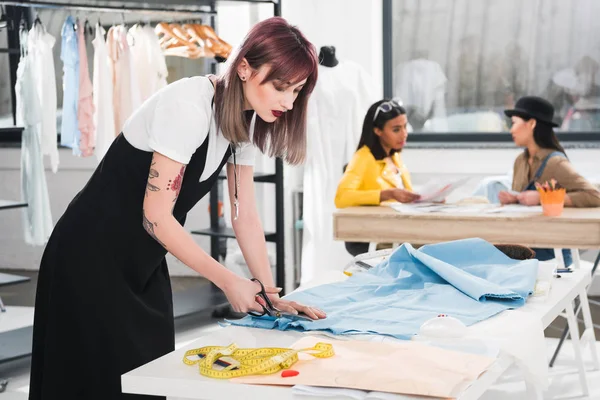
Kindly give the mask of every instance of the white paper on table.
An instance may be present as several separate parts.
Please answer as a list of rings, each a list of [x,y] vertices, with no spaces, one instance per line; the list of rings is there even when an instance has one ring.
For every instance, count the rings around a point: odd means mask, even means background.
[[[489,213],[531,213],[542,214],[542,206],[527,206],[518,204],[508,204],[510,205],[505,205],[485,210],[484,212]]]
[[[413,203],[409,204],[401,203],[390,203],[389,207],[401,213],[408,213],[412,214],[419,213],[430,213],[439,211],[446,207],[446,206],[442,204],[428,203]]]
[[[360,390],[339,388],[321,387],[302,385],[296,385],[292,387],[292,391],[293,395],[320,397],[331,397],[358,400],[422,400],[423,396],[415,396],[398,394],[381,392],[369,392]]]
[[[448,180],[443,180],[435,179],[422,186],[416,191],[422,197],[415,203],[430,202],[438,202],[442,201],[455,190],[465,184],[470,178],[458,178],[460,179]]]
[[[397,203],[391,203],[387,205],[400,213],[409,213],[413,214],[418,213],[430,213],[439,212],[451,214],[455,213],[458,214],[477,214],[497,208],[498,207],[490,204],[464,204],[446,203],[442,204],[438,203],[413,203],[409,204]]]

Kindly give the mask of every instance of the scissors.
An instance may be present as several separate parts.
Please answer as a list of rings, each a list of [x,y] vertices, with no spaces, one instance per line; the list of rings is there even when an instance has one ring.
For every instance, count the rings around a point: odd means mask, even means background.
[[[262,313],[255,312],[253,311],[249,311],[248,314],[255,317],[261,317],[266,315],[277,318],[287,318],[294,321],[305,321],[312,322],[313,320],[307,316],[303,314],[293,314],[282,311],[274,307],[265,290],[264,286],[261,281],[253,277],[251,280],[259,283],[261,287],[261,291],[256,294],[256,296],[261,297],[264,301],[265,305],[261,305],[263,309]]]

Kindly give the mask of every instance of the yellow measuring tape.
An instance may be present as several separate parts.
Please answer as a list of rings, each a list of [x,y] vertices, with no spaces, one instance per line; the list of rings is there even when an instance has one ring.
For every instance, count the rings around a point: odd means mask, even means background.
[[[283,369],[288,369],[298,361],[298,353],[304,352],[318,358],[325,358],[332,357],[335,353],[331,344],[319,342],[314,347],[296,350],[289,348],[240,348],[234,343],[228,346],[211,346],[190,350],[185,353],[183,362],[188,365],[199,365],[200,374],[211,378],[222,379],[227,379],[251,375],[266,375],[275,373]],[[230,364],[222,369],[215,369],[213,365],[217,362]]]

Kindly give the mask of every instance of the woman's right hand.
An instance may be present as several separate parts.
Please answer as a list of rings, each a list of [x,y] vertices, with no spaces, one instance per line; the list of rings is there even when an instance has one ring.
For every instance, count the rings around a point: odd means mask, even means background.
[[[506,191],[501,191],[498,195],[500,203],[504,205],[505,204],[513,204],[518,203],[518,197]]]
[[[419,200],[421,196],[407,190],[403,189],[393,188],[395,189],[390,189],[382,190],[380,197],[381,201],[394,200],[403,203],[410,203],[414,201]]]
[[[261,291],[261,287],[259,283],[237,276],[222,289],[235,312],[246,313],[249,311],[254,311],[260,313],[264,311],[261,305],[257,301],[256,295]],[[276,294],[280,292],[282,288],[277,288],[265,286],[265,292],[268,294]]]

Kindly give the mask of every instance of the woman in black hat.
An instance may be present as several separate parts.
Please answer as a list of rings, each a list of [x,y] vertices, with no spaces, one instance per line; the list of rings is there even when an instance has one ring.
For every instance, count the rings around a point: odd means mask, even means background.
[[[505,191],[500,192],[499,199],[502,204],[518,203],[529,206],[540,205],[540,199],[539,194],[535,188],[535,182],[541,183],[555,179],[562,187],[566,188],[565,206],[576,207],[600,207],[600,191],[575,171],[558,139],[553,130],[557,125],[553,122],[554,112],[553,106],[543,98],[532,96],[519,98],[514,109],[505,110],[505,114],[512,119],[512,125],[510,130],[513,140],[517,146],[525,148],[524,152],[514,162],[512,189],[513,193]],[[535,249],[539,260],[545,260],[555,258],[552,249]],[[569,265],[571,261],[570,251],[563,251],[565,265]]]

